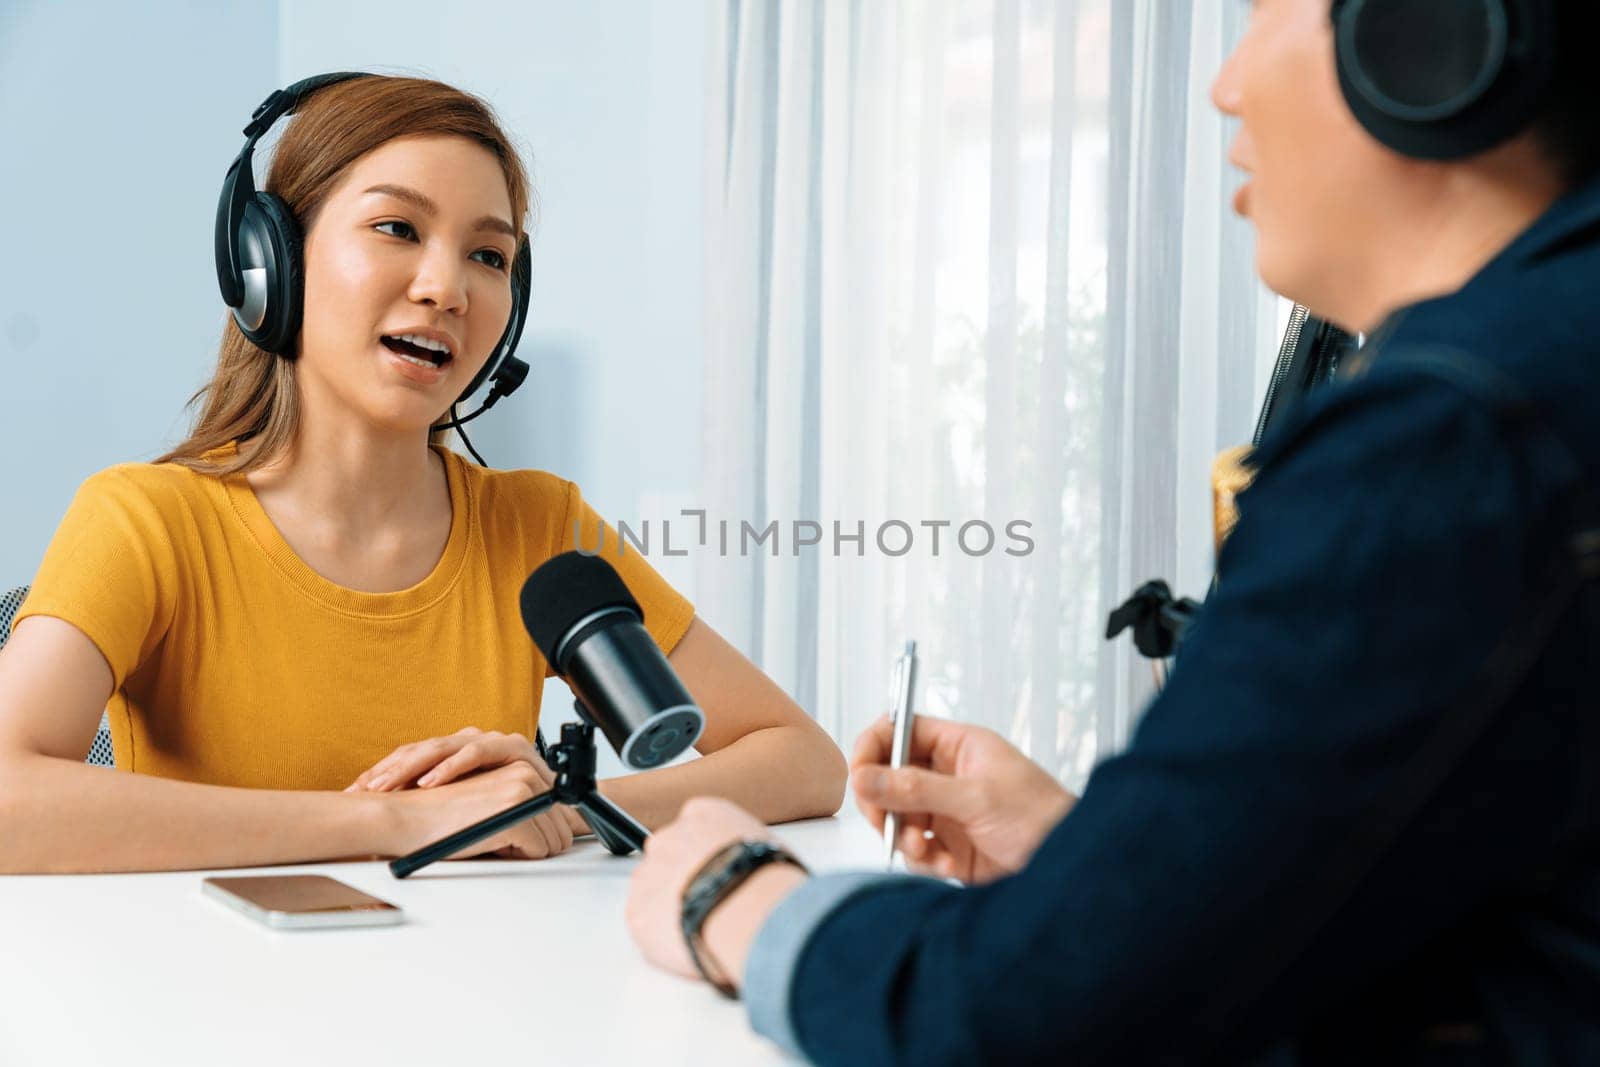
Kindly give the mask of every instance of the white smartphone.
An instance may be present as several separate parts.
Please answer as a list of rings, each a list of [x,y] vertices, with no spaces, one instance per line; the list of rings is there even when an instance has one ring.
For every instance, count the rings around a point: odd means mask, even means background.
[[[404,921],[403,911],[397,906],[329,877],[318,875],[269,875],[265,876],[207,877],[202,884],[203,893],[268,926],[281,929],[293,929],[393,925]]]

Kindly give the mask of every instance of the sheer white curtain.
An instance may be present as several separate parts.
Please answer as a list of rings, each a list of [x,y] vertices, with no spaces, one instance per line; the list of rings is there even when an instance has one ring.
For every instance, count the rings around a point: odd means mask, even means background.
[[[1207,87],[1249,12],[1235,0],[723,0],[715,12],[708,172],[707,340],[702,485],[709,530],[696,567],[701,609],[846,745],[884,706],[889,668],[905,637],[921,642],[927,711],[995,727],[1072,785],[1124,740],[1153,689],[1148,667],[1127,643],[1103,640],[1105,614],[1145,579],[1164,576],[1181,592],[1202,596],[1211,570],[1209,462],[1219,447],[1247,442],[1276,324],[1272,303],[1253,278],[1251,232],[1227,207],[1235,181],[1224,159],[1230,131],[1209,105]]]

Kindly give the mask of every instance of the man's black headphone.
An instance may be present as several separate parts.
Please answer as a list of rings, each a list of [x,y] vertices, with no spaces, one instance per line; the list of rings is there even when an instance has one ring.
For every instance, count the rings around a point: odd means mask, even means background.
[[[248,140],[226,173],[218,205],[215,227],[215,260],[220,291],[243,335],[256,346],[287,359],[294,359],[303,306],[303,256],[301,228],[287,204],[275,194],[256,191],[252,162],[254,145],[281,117],[293,113],[310,95],[332,84],[372,76],[361,72],[337,72],[310,77],[271,93],[254,112],[243,132]],[[462,403],[488,379],[494,385],[482,406],[467,416],[432,427],[436,430],[460,427],[515,390],[527,377],[529,366],[512,354],[524,328],[531,289],[531,254],[527,234],[522,235],[511,271],[513,305],[506,329],[490,357],[455,403]]]
[[[1334,0],[1332,7],[1338,75],[1343,94],[1359,121],[1378,141],[1407,156],[1437,160],[1457,159],[1483,152],[1522,130],[1535,116],[1553,76],[1556,26],[1555,0]]]

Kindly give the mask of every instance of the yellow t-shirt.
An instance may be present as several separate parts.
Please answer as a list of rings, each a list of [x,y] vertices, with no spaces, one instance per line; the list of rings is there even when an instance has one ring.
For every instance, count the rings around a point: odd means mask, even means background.
[[[170,778],[253,788],[340,789],[401,744],[472,727],[533,735],[548,667],[524,629],[517,600],[527,575],[549,557],[573,548],[577,520],[586,550],[594,550],[600,520],[573,484],[541,471],[487,471],[437,447],[445,463],[453,515],[447,546],[432,573],[410,589],[388,593],[358,592],[327,581],[302,561],[277,531],[243,476],[220,479],[173,464],[123,464],[95,474],[80,486],[17,616],[52,615],[80,628],[104,654],[115,678],[109,718],[118,768]],[[668,653],[691,624],[694,608],[631,549],[619,560],[615,530],[606,528],[604,558],[616,567],[644,611],[646,629]]]

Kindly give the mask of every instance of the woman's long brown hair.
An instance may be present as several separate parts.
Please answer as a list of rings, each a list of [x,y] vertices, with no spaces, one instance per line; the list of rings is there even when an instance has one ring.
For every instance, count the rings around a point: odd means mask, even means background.
[[[285,200],[305,235],[326,199],[353,161],[387,142],[403,136],[448,135],[467,137],[494,152],[504,172],[514,220],[526,217],[530,195],[528,177],[516,151],[487,104],[476,97],[433,80],[375,75],[326,87],[309,98],[288,121],[274,154],[265,188]],[[209,382],[191,397],[186,407],[203,406],[186,440],[153,462],[174,462],[209,475],[223,476],[256,470],[282,455],[295,440],[300,418],[295,362],[275,356],[247,341],[230,314],[226,320],[216,368]],[[250,453],[207,460],[201,457],[234,441],[258,441]],[[449,432],[440,430],[429,437],[436,444]]]

